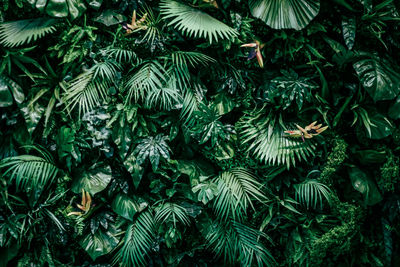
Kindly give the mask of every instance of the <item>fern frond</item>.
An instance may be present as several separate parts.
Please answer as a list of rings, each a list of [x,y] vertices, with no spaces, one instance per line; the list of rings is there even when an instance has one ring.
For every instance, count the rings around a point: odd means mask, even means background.
[[[12,47],[18,46],[29,43],[43,37],[47,34],[53,33],[56,29],[54,25],[55,25],[56,21],[55,19],[41,18],[37,18],[35,19],[31,19],[14,21],[10,22],[0,23],[0,44],[5,46]]]
[[[239,122],[238,125],[243,144],[249,144],[247,151],[252,153],[254,155],[262,162],[272,165],[285,165],[289,168],[295,166],[296,162],[302,160],[306,161],[310,156],[314,155],[315,146],[313,141],[309,139],[304,142],[299,138],[297,139],[284,137],[283,134],[287,127],[282,122],[276,123],[274,118],[271,116],[263,117],[261,112],[254,114],[248,114],[242,117]],[[295,125],[288,124],[288,127],[296,129]]]
[[[214,201],[214,209],[218,217],[227,220],[230,216],[234,219],[242,219],[246,213],[248,207],[254,208],[252,202],[254,199],[260,202],[266,201],[266,197],[261,190],[262,186],[254,175],[247,170],[242,168],[236,168],[229,171],[225,171],[214,180],[218,187],[218,194]]]
[[[189,37],[195,37],[206,38],[211,43],[220,39],[231,39],[239,34],[237,31],[211,16],[199,10],[176,1],[168,1],[162,0],[160,6],[162,15],[164,20],[171,20],[168,25],[169,26],[174,25],[174,27],[181,31]]]
[[[41,156],[27,155],[22,155],[11,157],[6,158],[0,161],[0,169],[5,168],[4,176],[10,174],[10,179],[15,181],[17,188],[21,188],[25,190],[29,190],[32,189],[36,190],[42,188],[53,181],[57,175],[59,169],[56,167],[50,154],[43,150],[37,147],[32,147],[38,152],[39,152]]]
[[[323,198],[330,204],[331,195],[331,191],[329,187],[315,180],[308,180],[304,182],[294,186],[296,191],[296,201],[298,201],[308,209],[311,207],[316,210],[319,202],[321,210],[323,207]]]
[[[150,251],[153,245],[154,237],[156,231],[155,228],[155,222],[153,216],[150,211],[145,211],[140,214],[137,218],[134,223],[129,226],[125,234],[124,242],[121,249],[119,250],[114,259],[114,264],[118,263],[122,266],[146,266],[146,256]]]

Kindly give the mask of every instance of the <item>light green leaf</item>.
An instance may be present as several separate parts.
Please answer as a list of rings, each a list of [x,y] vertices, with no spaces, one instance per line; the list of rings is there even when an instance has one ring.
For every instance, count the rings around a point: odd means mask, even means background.
[[[320,6],[320,0],[250,0],[249,3],[250,10],[253,16],[262,19],[266,24],[275,29],[293,29],[300,30],[307,26],[314,17],[318,14]]]

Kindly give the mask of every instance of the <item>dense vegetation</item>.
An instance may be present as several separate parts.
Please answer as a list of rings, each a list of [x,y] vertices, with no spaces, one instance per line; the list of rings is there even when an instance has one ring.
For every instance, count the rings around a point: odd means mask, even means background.
[[[400,168],[400,2],[393,0],[210,0],[0,0],[0,266],[240,266],[400,266]]]

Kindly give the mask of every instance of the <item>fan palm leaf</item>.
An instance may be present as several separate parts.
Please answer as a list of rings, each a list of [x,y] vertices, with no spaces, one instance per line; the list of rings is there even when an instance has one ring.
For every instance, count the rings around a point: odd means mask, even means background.
[[[168,20],[173,19],[169,22],[168,26],[174,25],[174,27],[181,31],[189,37],[195,37],[206,38],[211,43],[220,39],[231,39],[239,34],[237,31],[204,12],[176,1],[167,1],[163,0],[160,5],[161,11],[164,20]]]
[[[57,175],[58,169],[55,165],[51,155],[41,148],[32,146],[28,146],[39,152],[40,156],[30,155],[22,155],[11,157],[6,158],[0,161],[0,169],[5,169],[3,176],[10,174],[11,180],[15,180],[17,188],[21,188],[25,190],[36,189],[40,189],[53,181]]]
[[[0,23],[0,44],[10,47],[18,46],[29,43],[43,37],[47,34],[53,33],[56,29],[54,25],[55,25],[56,21],[55,19],[41,18],[37,18],[35,19],[31,19],[14,21],[10,22]]]
[[[253,154],[262,162],[272,165],[285,165],[289,168],[296,165],[297,161],[307,160],[310,156],[314,155],[315,146],[312,140],[308,140],[304,142],[299,138],[297,139],[284,137],[283,133],[287,128],[282,121],[276,123],[274,118],[271,114],[266,117],[262,117],[262,112],[259,112],[254,115],[248,114],[241,118],[238,125],[243,144],[247,144],[248,146],[247,151]],[[295,128],[295,125],[287,124],[289,128]]]
[[[312,19],[318,14],[320,6],[320,0],[250,0],[249,3],[250,10],[253,16],[261,19],[266,22],[266,24],[275,29],[293,29],[300,30],[307,26]]]

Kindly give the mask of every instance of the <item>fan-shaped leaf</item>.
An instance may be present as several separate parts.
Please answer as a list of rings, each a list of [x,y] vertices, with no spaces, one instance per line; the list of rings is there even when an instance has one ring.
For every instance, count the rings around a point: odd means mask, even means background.
[[[314,17],[318,14],[320,6],[320,0],[250,0],[249,3],[250,10],[253,16],[261,19],[266,22],[266,24],[275,29],[293,29],[300,30],[307,26]]]
[[[164,20],[171,20],[168,25],[175,25],[174,27],[191,37],[195,37],[206,38],[211,43],[220,39],[230,39],[237,36],[238,32],[234,29],[230,27],[211,16],[199,10],[178,2],[176,1],[167,1],[163,0],[160,5],[161,11]]]
[[[31,19],[8,22],[0,24],[0,44],[10,47],[17,46],[29,43],[43,37],[45,34],[53,33],[56,29],[54,25],[57,21],[55,19],[41,18]]]
[[[16,186],[21,188],[25,190],[35,189],[35,190],[43,188],[46,185],[54,180],[58,173],[58,169],[55,165],[51,156],[47,152],[40,148],[36,147],[31,147],[41,154],[41,156],[27,155],[22,155],[13,157],[9,157],[4,159],[0,162],[0,169],[6,168],[3,174],[4,175],[10,174],[11,180],[15,180]]]
[[[249,145],[247,150],[252,153],[261,161],[273,165],[279,165],[283,164],[290,168],[291,166],[295,166],[297,161],[306,160],[311,156],[314,155],[315,146],[313,140],[309,139],[303,142],[301,138],[294,138],[284,137],[283,134],[287,127],[283,127],[282,123],[275,123],[275,120],[271,116],[263,117],[262,112],[254,115],[245,115],[239,122],[240,135],[243,143]],[[291,128],[296,129],[295,125],[289,124]]]

